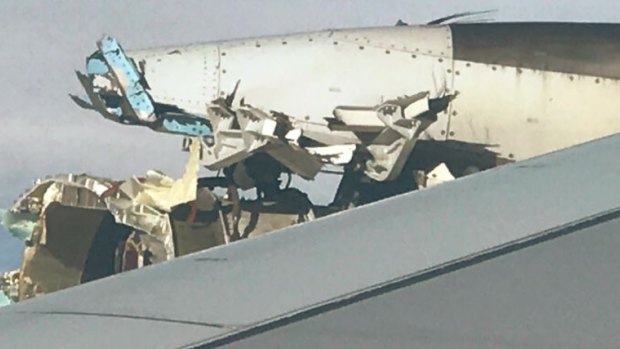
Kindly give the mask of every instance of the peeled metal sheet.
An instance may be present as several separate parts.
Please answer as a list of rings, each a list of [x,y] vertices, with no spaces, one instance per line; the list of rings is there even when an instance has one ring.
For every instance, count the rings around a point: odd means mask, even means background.
[[[198,174],[200,167],[200,155],[201,143],[199,139],[192,139],[189,148],[189,157],[182,177],[176,180],[162,174],[153,171],[142,181],[134,181],[135,188],[131,198],[134,205],[143,205],[152,207],[165,212],[170,212],[173,207],[185,203],[196,200],[196,190],[198,179]],[[119,188],[123,191],[123,185]]]

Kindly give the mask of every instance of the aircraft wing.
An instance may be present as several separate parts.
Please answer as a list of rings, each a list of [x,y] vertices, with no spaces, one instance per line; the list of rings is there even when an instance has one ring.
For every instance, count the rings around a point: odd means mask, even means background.
[[[620,253],[620,164],[617,160],[620,136],[611,137],[467,177],[427,190],[409,193],[255,239],[242,241],[76,287],[0,309],[0,343],[7,348],[254,348],[472,348],[613,347],[619,340],[620,316]]]

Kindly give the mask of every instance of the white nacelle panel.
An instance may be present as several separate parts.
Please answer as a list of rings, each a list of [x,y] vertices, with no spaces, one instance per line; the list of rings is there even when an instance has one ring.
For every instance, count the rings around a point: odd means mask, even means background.
[[[385,49],[338,40],[340,33],[325,32],[321,33],[221,44],[221,93],[231,92],[237,81],[241,80],[238,97],[245,97],[246,102],[260,108],[282,112],[297,118],[323,123],[323,118],[332,116],[333,109],[337,106],[372,106],[406,94],[411,95],[423,91],[429,91],[432,98],[440,96],[447,90],[451,90],[452,76],[447,72],[452,64],[450,59],[413,53],[401,49]],[[436,29],[445,34],[445,27]],[[440,122],[447,123],[445,115]],[[356,34],[352,30],[348,35]]]
[[[574,75],[460,61],[455,61],[454,71],[455,77],[454,87],[459,93],[452,105],[449,129],[449,139],[467,142],[484,144],[504,158],[518,160],[527,158],[619,132],[620,126],[620,81],[595,77]]]
[[[332,38],[339,40],[361,45],[367,45],[372,47],[388,49],[395,49],[418,54],[448,58],[452,58],[453,51],[451,31],[449,26],[400,26],[396,27],[389,27],[347,30],[338,30],[334,31]]]
[[[201,46],[175,47],[168,48],[165,52],[159,51],[151,51],[133,52],[129,54],[137,62],[145,61],[145,77],[150,87],[149,92],[155,101],[163,103],[175,105],[191,113],[206,114],[206,104],[217,97],[219,56],[217,45],[202,45]]]

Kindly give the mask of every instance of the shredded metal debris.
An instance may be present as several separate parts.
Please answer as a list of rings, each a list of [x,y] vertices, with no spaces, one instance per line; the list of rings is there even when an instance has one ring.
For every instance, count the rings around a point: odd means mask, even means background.
[[[305,194],[293,189],[276,190],[271,197],[252,200],[226,198],[215,195],[214,190],[223,186],[210,180],[199,180],[198,175],[201,144],[194,140],[190,146],[190,154],[184,175],[177,181],[157,171],[149,171],[145,177],[120,181],[81,174],[62,175],[36,181],[34,187],[21,196],[12,208],[4,213],[3,225],[27,243],[20,269],[4,274],[0,279],[0,289],[13,303],[125,271],[146,266],[237,240],[257,236],[298,223],[315,219],[314,207]]]

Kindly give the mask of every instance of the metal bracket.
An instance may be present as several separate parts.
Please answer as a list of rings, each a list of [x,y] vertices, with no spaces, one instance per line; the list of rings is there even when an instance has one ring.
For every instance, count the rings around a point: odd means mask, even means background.
[[[385,181],[395,179],[400,173],[405,163],[422,132],[435,121],[435,111],[431,109],[432,102],[429,98],[429,92],[422,92],[417,94],[391,100],[374,107],[337,107],[334,111],[335,120],[329,128],[377,134],[374,138],[364,146],[372,157],[366,161],[364,171],[367,176],[378,181]]]
[[[204,143],[203,164],[211,170],[218,170],[239,162],[256,152],[263,151],[269,154],[293,172],[305,178],[312,178],[321,170],[322,162],[296,143],[303,132],[292,127],[288,118],[281,114],[268,113],[248,105],[244,105],[234,111],[223,105],[216,103],[208,106],[207,113],[214,131],[212,144]]]

